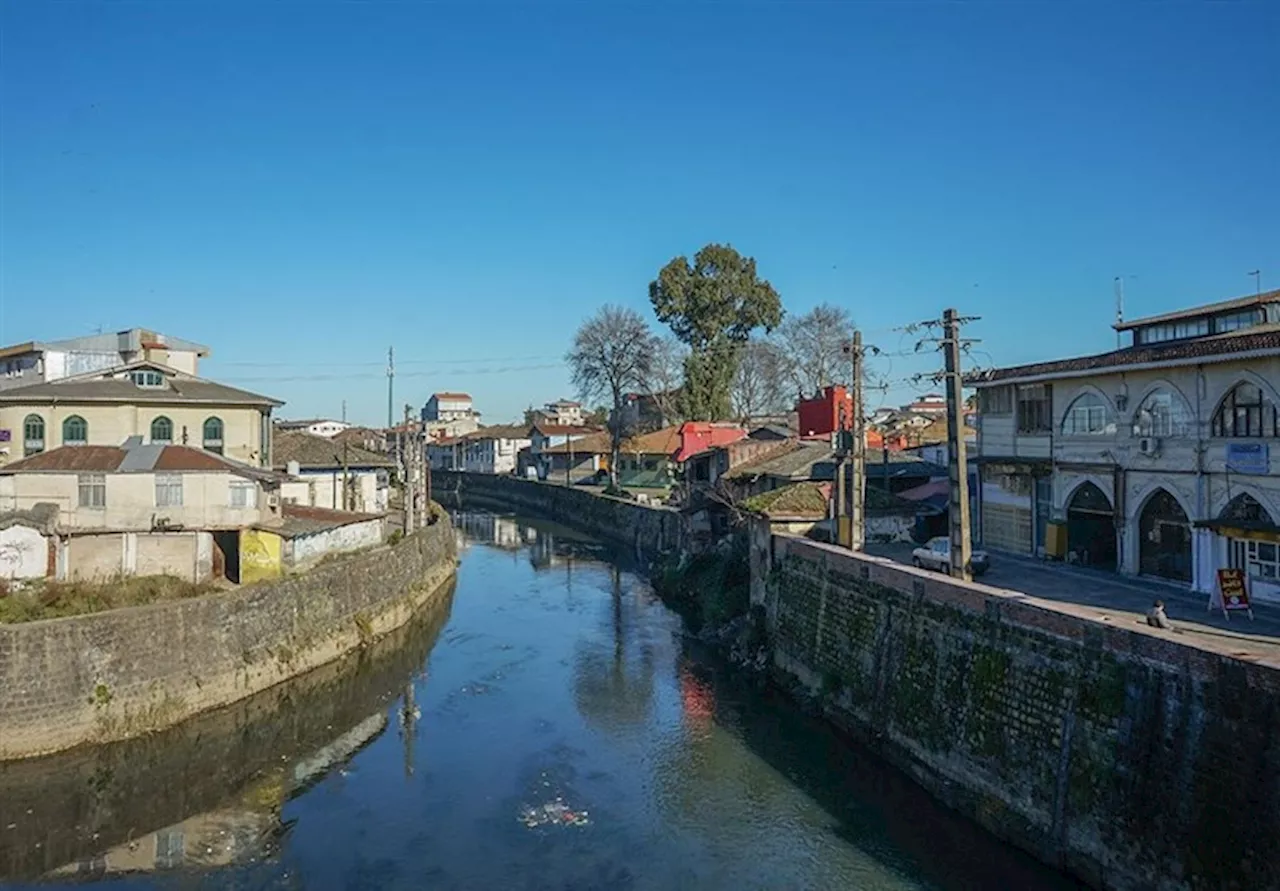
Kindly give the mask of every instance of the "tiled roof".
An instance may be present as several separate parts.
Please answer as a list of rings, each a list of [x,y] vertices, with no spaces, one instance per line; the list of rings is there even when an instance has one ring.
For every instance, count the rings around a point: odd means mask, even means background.
[[[273,465],[279,469],[285,468],[290,461],[297,461],[303,469],[340,469],[345,461],[348,467],[393,467],[396,463],[386,456],[365,449],[357,445],[337,441],[300,431],[277,431],[274,437],[272,452]]]
[[[600,432],[600,428],[585,426],[559,425],[536,423],[530,429],[530,434],[535,429],[546,436],[587,435]]]
[[[1169,321],[1199,317],[1228,311],[1234,309],[1241,309],[1273,303],[1280,302],[1280,290],[1269,291],[1181,310],[1119,322],[1113,325],[1113,329],[1121,331]]]
[[[530,428],[524,425],[490,425],[465,434],[463,438],[470,440],[502,439],[513,440],[525,440],[529,439]]]
[[[464,393],[450,392],[439,392],[432,395],[438,400],[471,400],[472,397],[468,394]]]
[[[811,476],[815,464],[835,461],[834,451],[829,444],[792,441],[766,455],[738,465],[727,472],[726,477],[732,479],[747,479],[763,476],[773,476],[785,478],[807,478]]]
[[[150,403],[171,404],[245,405],[271,407],[283,405],[280,400],[182,374],[157,363],[137,362],[100,372],[22,386],[0,391],[0,403],[15,404],[67,402]],[[113,376],[137,368],[155,369],[166,375],[168,386],[160,388],[139,387],[128,379]]]
[[[1224,361],[1240,354],[1280,351],[1280,325],[1265,325],[1221,335],[1126,348],[1101,354],[994,369],[966,376],[965,384],[979,387],[993,383],[1056,376],[1067,377],[1088,374],[1097,370],[1163,363],[1195,361]]]
[[[679,428],[675,426],[628,438],[621,443],[622,454],[635,454],[672,456],[680,446]],[[544,451],[548,453],[567,453],[572,450],[576,454],[609,454],[611,450],[611,438],[609,432],[599,432],[565,444],[559,444]]]
[[[742,507],[749,511],[771,517],[792,517],[810,519],[821,519],[827,516],[830,492],[830,483],[800,482],[756,495],[744,501]]]
[[[382,515],[351,512],[286,503],[280,506],[283,522],[279,527],[272,526],[272,530],[286,538],[318,533],[343,526],[377,519]]]
[[[147,444],[130,448],[92,445],[78,446],[64,446],[28,457],[0,468],[0,474],[28,473],[123,472],[227,472],[251,478],[270,478],[272,473],[194,447],[175,445],[159,445]]]

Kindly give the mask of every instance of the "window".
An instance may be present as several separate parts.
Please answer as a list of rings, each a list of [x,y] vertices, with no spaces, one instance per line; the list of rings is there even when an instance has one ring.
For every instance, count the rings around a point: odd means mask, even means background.
[[[1252,326],[1259,323],[1259,312],[1255,309],[1246,310],[1216,317],[1213,321],[1213,326],[1215,333],[1224,333]]]
[[[24,419],[24,457],[45,451],[45,422],[39,415],[31,414]]]
[[[203,447],[207,450],[219,454],[223,454],[223,448],[224,424],[218,417],[210,417],[203,423]]]
[[[1276,408],[1257,385],[1246,381],[1238,384],[1226,394],[1213,416],[1211,432],[1213,437],[1228,438],[1276,438],[1279,427]]]
[[[1004,386],[983,389],[979,391],[980,414],[985,415],[1008,415],[1013,413],[1013,396],[1011,387]]]
[[[1232,548],[1231,561],[1234,568],[1245,569],[1250,578],[1275,583],[1280,580],[1280,546],[1273,542],[1232,539],[1231,544]]]
[[[152,370],[134,370],[129,373],[129,377],[136,386],[147,388],[162,388],[165,384],[164,376],[160,372]]]
[[[83,508],[91,508],[100,509],[105,508],[105,474],[79,474],[78,479],[79,506]]]
[[[87,445],[87,422],[81,416],[73,415],[64,420],[62,428],[63,445]]]
[[[257,486],[251,480],[233,480],[230,484],[230,508],[255,508],[257,500]]]
[[[155,503],[157,507],[172,507],[183,506],[183,483],[181,474],[156,474],[155,479]]]
[[[1207,335],[1210,331],[1210,324],[1208,318],[1200,318],[1147,326],[1138,330],[1137,342],[1143,344],[1150,344]]]
[[[171,444],[173,441],[173,423],[169,418],[162,416],[154,419],[151,424],[150,431],[150,439],[153,444]]]
[[[1116,429],[1114,417],[1105,400],[1097,394],[1086,392],[1074,400],[1068,408],[1063,418],[1062,434],[1070,436],[1114,434]]]
[[[1219,519],[1225,521],[1232,521],[1247,524],[1272,524],[1272,519],[1268,511],[1257,500],[1247,493],[1239,493],[1223,510]]]
[[[1191,435],[1195,425],[1191,413],[1182,398],[1172,391],[1162,388],[1152,392],[1143,400],[1134,417],[1133,432],[1135,436],[1160,438],[1183,437]]]
[[[1017,388],[1017,432],[1027,434],[1046,433],[1052,431],[1051,386],[1042,385],[1022,385]]]

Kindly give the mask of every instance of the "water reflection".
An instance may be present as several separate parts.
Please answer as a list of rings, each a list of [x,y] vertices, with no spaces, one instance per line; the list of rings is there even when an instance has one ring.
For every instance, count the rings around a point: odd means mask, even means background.
[[[179,868],[203,869],[273,859],[292,824],[281,816],[285,804],[346,763],[386,730],[386,705],[422,664],[448,618],[453,589],[439,602],[425,609],[415,620],[357,655],[326,666],[225,709],[203,715],[169,731],[144,738],[32,760],[0,764],[0,881],[46,877],[88,877]]]
[[[447,628],[441,617],[384,657],[293,694],[200,730],[0,772],[0,814],[21,824],[12,837],[0,830],[0,867],[10,876],[109,879],[115,888],[171,887],[178,868],[181,883],[210,888],[403,889],[606,889],[614,891],[829,889],[869,891],[954,891],[991,888],[1058,889],[1074,886],[940,808],[906,778],[701,652],[675,616],[599,542],[554,524],[494,514],[457,514],[464,551]]]

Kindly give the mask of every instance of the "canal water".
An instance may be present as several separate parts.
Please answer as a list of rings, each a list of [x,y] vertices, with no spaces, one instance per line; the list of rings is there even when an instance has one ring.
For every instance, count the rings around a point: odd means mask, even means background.
[[[737,680],[684,634],[681,622],[600,543],[561,527],[511,516],[471,513],[456,517],[462,562],[451,598],[367,651],[237,705],[144,740],[0,766],[0,887],[98,883],[114,888],[353,889],[725,889],[861,889],[1063,889],[1077,886],[945,811],[908,780],[775,696]]]

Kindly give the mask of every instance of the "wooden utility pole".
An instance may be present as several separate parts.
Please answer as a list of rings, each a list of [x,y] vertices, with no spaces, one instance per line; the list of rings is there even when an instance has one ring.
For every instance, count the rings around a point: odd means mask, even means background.
[[[863,345],[861,332],[855,329],[851,349],[852,380],[851,405],[853,414],[852,423],[853,437],[851,455],[852,490],[849,504],[850,526],[850,549],[862,551],[865,541],[865,446],[866,442],[865,421],[865,406],[863,373]]]
[[[351,509],[348,505],[349,499],[348,493],[349,489],[349,475],[348,444],[345,438],[343,442],[342,459],[342,497],[341,501],[342,505],[341,509],[345,511]]]
[[[971,537],[967,463],[965,449],[961,360],[960,319],[956,309],[948,309],[944,312],[942,345],[945,358],[947,433],[949,461],[950,490],[950,575],[970,581]]]

